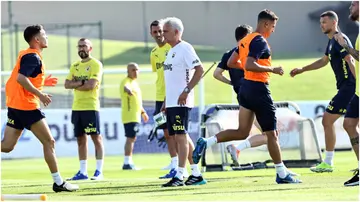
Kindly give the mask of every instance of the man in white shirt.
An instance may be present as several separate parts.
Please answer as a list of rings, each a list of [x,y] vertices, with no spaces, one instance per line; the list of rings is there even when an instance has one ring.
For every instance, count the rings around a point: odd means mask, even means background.
[[[203,68],[200,60],[191,44],[186,42],[181,39],[184,29],[183,23],[180,19],[173,17],[164,19],[163,32],[165,40],[172,47],[168,53],[164,64],[166,96],[163,108],[166,108],[167,126],[170,136],[174,135],[178,146],[178,155],[179,163],[176,175],[167,183],[162,186],[165,187],[179,186],[190,185],[197,185],[206,184],[206,180],[204,180],[197,165],[192,162],[192,152],[195,146],[187,133],[190,109],[194,107],[194,93],[193,89],[200,80],[203,73]],[[184,184],[183,174],[186,167],[186,161],[187,157],[191,165],[192,173]]]

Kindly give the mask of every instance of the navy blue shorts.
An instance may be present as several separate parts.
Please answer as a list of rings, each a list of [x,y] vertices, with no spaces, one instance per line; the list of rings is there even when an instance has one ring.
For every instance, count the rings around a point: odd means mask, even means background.
[[[346,111],[345,118],[359,118],[359,96],[355,94],[352,98],[348,106]]]
[[[162,109],[163,101],[156,101],[156,103],[155,110],[153,115],[155,115],[159,113],[160,113],[161,107]],[[165,123],[161,125],[157,128],[160,129],[167,129],[167,127],[166,123]]]
[[[241,106],[254,112],[257,120],[263,132],[276,130],[277,119],[275,114],[276,110],[267,84],[260,82],[245,80],[241,87],[240,94],[240,106]]]
[[[20,130],[22,130],[25,128],[29,130],[30,130],[32,125],[37,122],[45,118],[45,114],[39,109],[31,110],[21,110],[10,108],[8,108],[7,117],[8,115],[7,126]]]
[[[71,119],[72,125],[73,123],[75,137],[77,137],[81,136],[85,134],[90,135],[99,135],[100,133],[100,123],[99,112],[94,110],[90,110],[86,111],[72,111],[72,115]]]
[[[346,110],[351,100],[355,93],[355,85],[350,85],[352,86],[344,86],[339,89],[337,94],[335,95],[329,103],[325,111],[331,114],[338,114],[343,115],[345,114],[347,110]]]
[[[170,136],[175,135],[187,134],[189,119],[189,113],[191,109],[187,107],[171,107],[166,109],[167,126],[169,133]]]
[[[124,126],[125,136],[129,138],[135,138],[139,133],[140,123],[135,122],[131,122],[129,123],[125,123]]]
[[[233,87],[235,93],[236,93],[238,103],[240,106],[240,94],[241,86],[236,86],[238,87]]]

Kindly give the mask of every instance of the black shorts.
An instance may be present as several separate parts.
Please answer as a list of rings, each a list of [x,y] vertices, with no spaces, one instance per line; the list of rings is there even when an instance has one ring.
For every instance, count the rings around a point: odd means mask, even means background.
[[[77,137],[81,136],[85,134],[90,135],[99,135],[100,133],[100,123],[99,112],[94,110],[90,110],[86,111],[72,111],[71,121],[73,125],[75,137]]]
[[[359,118],[359,96],[355,94],[352,98],[348,106],[346,111],[345,118]]]
[[[276,109],[273,103],[273,101],[267,84],[260,82],[245,80],[241,87],[239,99],[241,106],[254,112],[257,120],[263,132],[276,130],[277,119],[276,116]]]
[[[235,93],[236,93],[238,103],[240,106],[240,94],[241,86],[236,86],[238,87],[233,87]]]
[[[189,113],[191,109],[187,107],[171,107],[166,109],[167,126],[169,133],[170,136],[175,135],[187,134],[188,127],[189,121]]]
[[[160,113],[161,107],[162,109],[163,101],[156,101],[156,103],[155,110],[153,115],[157,115],[156,114]],[[161,125],[157,128],[160,129],[167,129],[167,124],[165,123]]]
[[[326,113],[327,112],[331,114],[338,114],[343,115],[345,114],[347,110],[346,110],[351,100],[355,93],[355,85],[350,85],[352,86],[344,86],[339,89],[337,94],[333,97],[326,109]]]
[[[125,123],[124,126],[125,136],[129,138],[134,138],[138,135],[140,130],[139,131],[140,123],[135,122],[131,122],[129,123]]]
[[[7,122],[7,126],[17,129],[22,130],[25,128],[29,130],[30,130],[31,126],[32,125],[37,122],[45,118],[45,114],[39,109],[31,110],[21,110],[10,108],[8,108],[8,112],[7,114],[8,118]]]

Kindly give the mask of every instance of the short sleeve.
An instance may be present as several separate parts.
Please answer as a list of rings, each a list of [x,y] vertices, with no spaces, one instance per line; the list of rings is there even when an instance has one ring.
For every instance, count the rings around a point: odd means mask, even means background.
[[[260,36],[256,36],[251,42],[249,46],[249,52],[248,57],[252,57],[256,59],[257,60],[265,53],[268,48],[267,49],[267,44],[265,40]]]
[[[191,69],[195,67],[196,66],[202,65],[201,64],[201,62],[193,47],[189,44],[185,47],[185,52],[184,56],[185,58],[185,62],[188,68]]]
[[[27,77],[31,77],[34,78],[41,73],[42,73],[41,67],[42,65],[41,61],[38,55],[34,53],[30,53],[23,56],[22,57],[20,62],[20,66],[19,73]]]
[[[228,56],[229,52],[225,53],[224,53],[221,60],[218,65],[219,68],[226,70],[228,70],[227,63],[227,62],[229,58]]]
[[[91,74],[89,80],[92,79],[96,79],[97,81],[101,81],[102,75],[102,66],[101,62],[97,62],[96,65],[91,66]]]

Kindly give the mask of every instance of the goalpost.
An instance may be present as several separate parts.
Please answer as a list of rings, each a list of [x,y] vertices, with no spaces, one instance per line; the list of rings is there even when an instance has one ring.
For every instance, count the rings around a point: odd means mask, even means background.
[[[289,102],[275,102],[277,121],[277,127],[280,133],[279,138],[279,142],[282,152],[283,163],[288,167],[309,167],[321,162],[322,158],[314,121],[311,119],[300,116],[300,109],[295,103]],[[232,162],[226,149],[226,145],[233,144],[237,145],[243,141],[231,141],[233,142],[222,143],[215,145],[204,152],[201,162],[202,171],[225,171],[229,165],[235,170],[239,170],[256,169],[272,167],[272,161],[268,153],[267,145],[263,145],[255,148],[250,148],[240,152],[239,159],[240,167],[233,167]],[[212,136],[223,130],[230,129],[237,129],[238,125],[238,114],[239,106],[228,104],[215,104],[206,106],[201,116],[201,137],[207,138]],[[261,133],[254,125],[253,125],[250,136]]]

